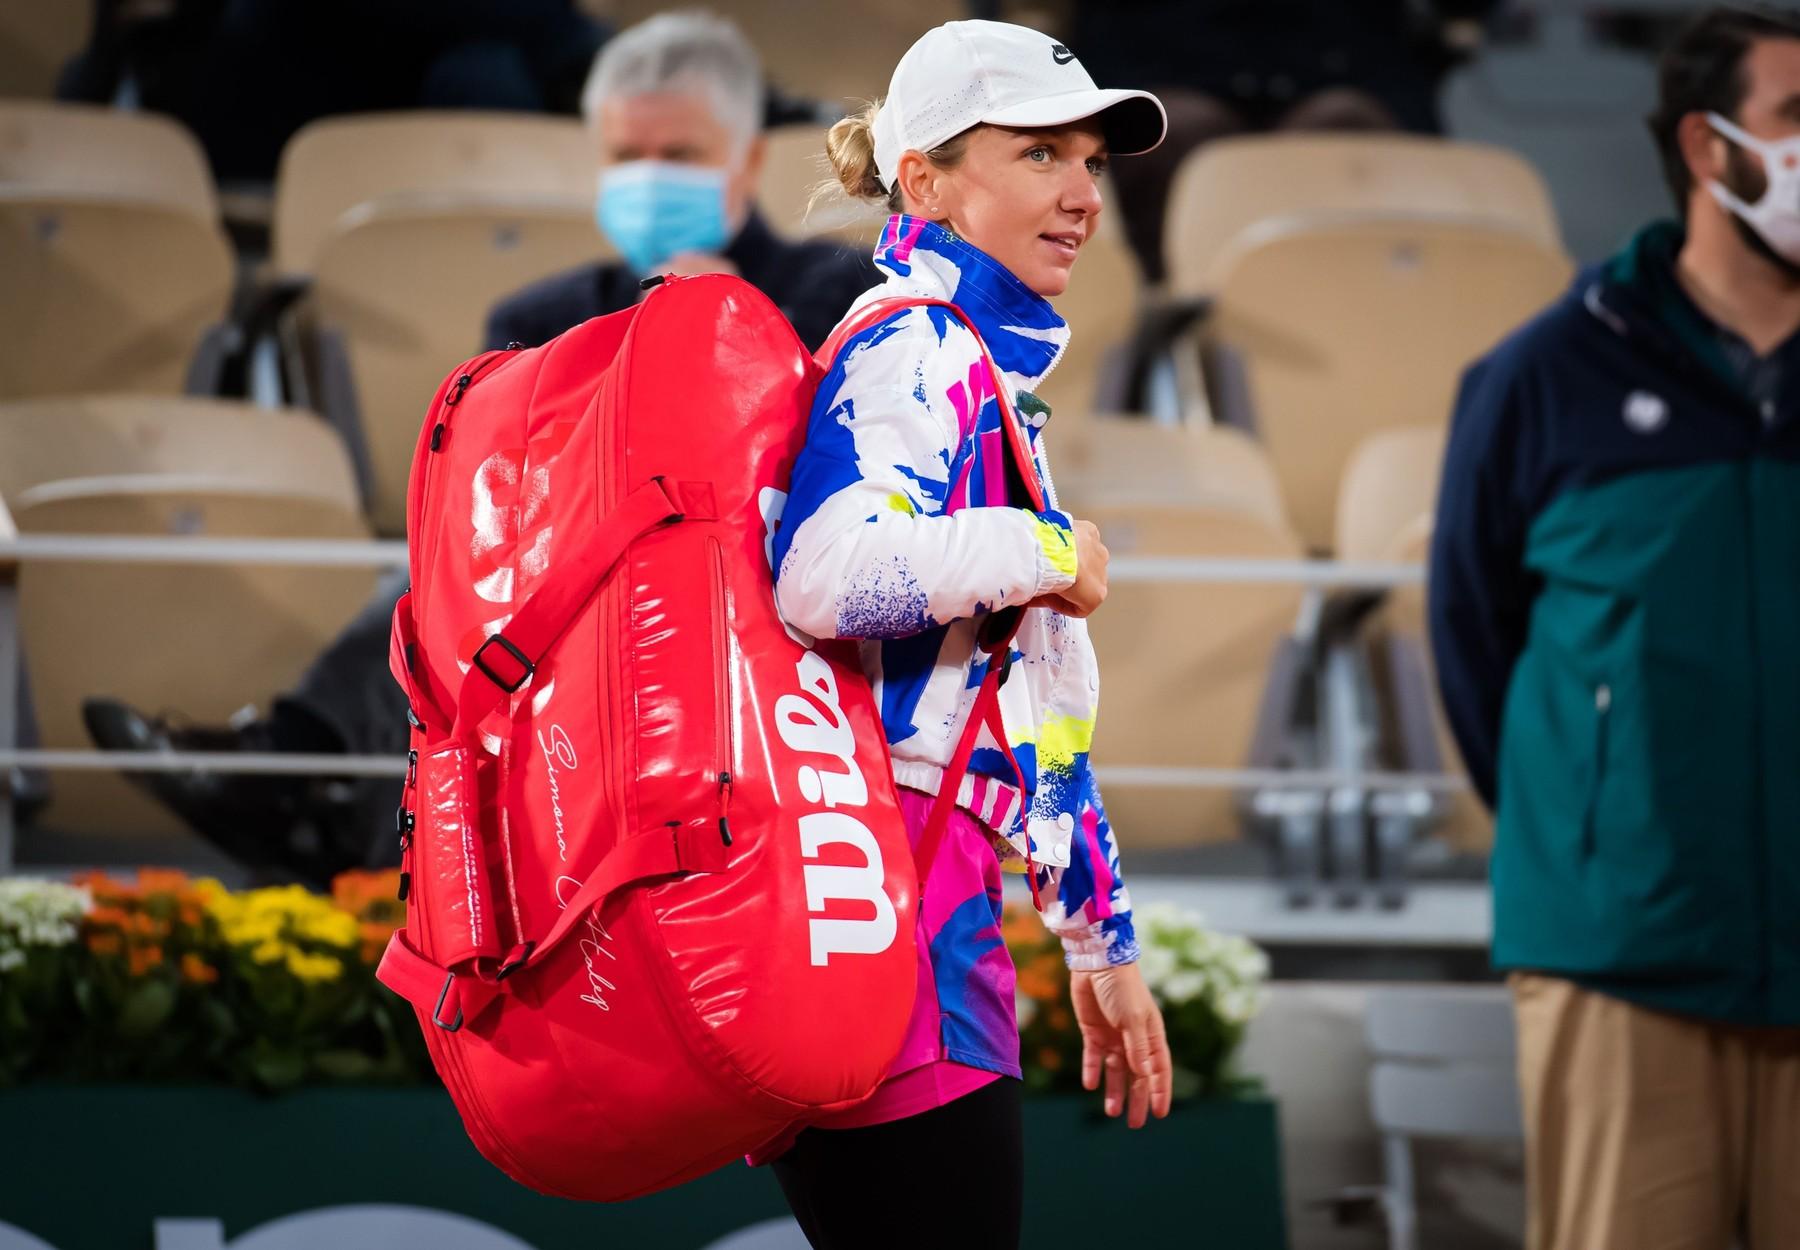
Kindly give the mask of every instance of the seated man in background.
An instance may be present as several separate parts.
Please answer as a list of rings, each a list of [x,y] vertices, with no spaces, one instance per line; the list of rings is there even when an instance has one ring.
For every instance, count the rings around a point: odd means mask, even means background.
[[[829,242],[787,242],[770,231],[751,204],[762,155],[763,82],[756,55],[737,28],[721,18],[692,12],[655,17],[615,37],[597,57],[583,101],[602,159],[596,220],[625,260],[592,265],[540,282],[501,302],[489,315],[489,346],[538,345],[584,320],[626,309],[642,297],[639,275],[656,272],[741,274],[779,305],[810,351],[820,344],[857,295],[877,280],[871,257]],[[369,604],[263,719],[250,715],[226,727],[199,727],[150,717],[113,698],[88,699],[83,711],[90,734],[105,749],[372,754],[400,757],[408,746],[408,708],[388,669],[388,623],[406,574],[385,576]],[[134,774],[135,780],[215,845],[251,867],[278,869],[320,886],[345,868],[398,863],[400,849],[392,827],[402,788],[398,779],[360,781],[195,772]]]
[[[581,267],[536,283],[494,308],[488,326],[489,346],[538,345],[581,321],[628,307],[641,297],[640,278],[652,273],[739,275],[770,296],[810,350],[818,348],[857,295],[878,280],[871,256],[828,241],[790,242],[775,235],[753,205],[766,147],[758,126],[764,110],[764,89],[757,55],[737,28],[725,19],[691,11],[654,17],[618,36],[599,56],[583,96],[583,110],[600,155],[596,222],[623,260]]]
[[[1493,962],[1512,975],[1526,1144],[1530,1250],[1780,1250],[1800,1244],[1800,534],[1800,18],[1720,7],[1696,20],[1664,55],[1653,130],[1682,221],[1651,224],[1616,257],[1581,274],[1568,296],[1476,364],[1463,381],[1444,464],[1430,570],[1431,631],[1444,702],[1475,786],[1496,812]]]

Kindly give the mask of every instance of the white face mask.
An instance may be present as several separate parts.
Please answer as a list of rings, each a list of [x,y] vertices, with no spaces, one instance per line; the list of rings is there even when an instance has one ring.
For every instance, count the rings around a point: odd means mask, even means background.
[[[1766,190],[1755,204],[1750,204],[1717,180],[1708,180],[1706,187],[1719,203],[1740,218],[1780,256],[1800,266],[1800,135],[1778,141],[1760,140],[1717,113],[1705,114],[1716,132],[1761,156],[1766,178]]]

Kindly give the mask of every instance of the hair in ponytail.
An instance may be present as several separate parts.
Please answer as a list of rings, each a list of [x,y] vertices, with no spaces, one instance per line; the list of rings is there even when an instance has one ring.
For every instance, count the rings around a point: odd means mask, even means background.
[[[875,163],[873,124],[882,102],[867,101],[864,107],[835,123],[826,135],[826,156],[835,177],[819,184],[812,195],[809,210],[824,198],[839,192],[854,200],[884,202],[889,212],[905,211],[903,197],[897,182],[891,191],[884,188]],[[935,167],[948,170],[960,164],[966,153],[969,131],[965,131],[924,154]]]
[[[836,122],[827,132],[825,144],[827,158],[835,176],[835,184],[850,198],[860,200],[890,200],[889,192],[884,188],[878,175],[875,162],[873,124],[880,102],[870,101],[860,110]]]

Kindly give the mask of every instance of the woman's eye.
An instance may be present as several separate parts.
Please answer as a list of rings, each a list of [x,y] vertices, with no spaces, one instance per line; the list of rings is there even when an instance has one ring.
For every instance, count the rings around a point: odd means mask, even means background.
[[[1087,168],[1091,175],[1098,177],[1106,173],[1109,163],[1103,158],[1094,158],[1086,162]]]
[[[1041,145],[1029,149],[1025,154],[1027,158],[1038,163],[1043,163],[1051,158],[1050,149]]]

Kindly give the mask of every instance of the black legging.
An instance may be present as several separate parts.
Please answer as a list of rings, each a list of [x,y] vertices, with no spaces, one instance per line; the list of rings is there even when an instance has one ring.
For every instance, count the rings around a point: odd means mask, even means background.
[[[1003,1077],[974,1092],[921,1115],[866,1128],[804,1130],[790,1150],[771,1164],[791,1209],[815,1250],[911,1250],[924,1244],[948,1250],[1016,1250],[1020,1240],[1023,1186],[1023,1151],[1019,1080]]]

